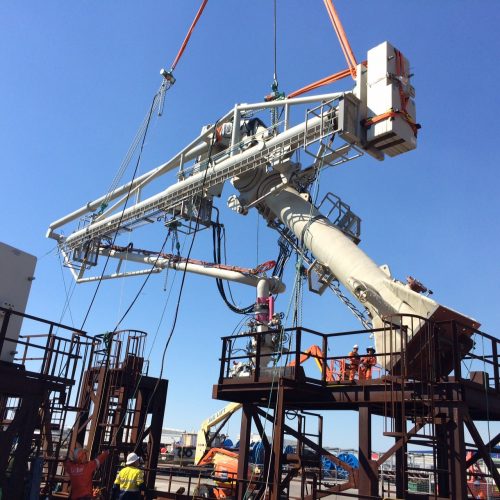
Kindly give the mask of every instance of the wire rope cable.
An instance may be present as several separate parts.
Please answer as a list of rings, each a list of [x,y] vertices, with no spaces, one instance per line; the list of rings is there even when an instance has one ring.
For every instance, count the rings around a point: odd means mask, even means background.
[[[148,353],[146,359],[149,361],[157,339],[166,311],[171,295],[177,274],[175,273],[169,289],[167,297],[161,313],[155,333]],[[128,404],[131,405],[136,396],[138,390],[143,377],[142,371],[139,376],[132,395],[129,399]],[[123,426],[127,417],[127,413],[125,412],[123,417],[114,434],[117,435],[119,431]],[[128,405],[127,410],[129,411],[133,411]],[[184,248],[185,240],[184,241],[182,248]],[[161,255],[161,252],[158,253]]]
[[[158,94],[155,94],[150,107],[145,133],[143,134],[139,153],[136,163],[132,178],[124,203],[119,220],[118,227],[120,226],[131,194],[133,183],[138,171],[142,157],[145,141],[153,112],[155,103]],[[108,254],[106,258],[104,266],[96,287],[92,298],[84,318],[80,329],[83,330],[96,298],[97,294],[102,283],[103,277],[110,259],[110,254]],[[112,244],[114,244],[119,233],[118,229],[113,235]]]
[[[184,267],[181,280],[180,287],[171,328],[162,353],[160,373],[147,404],[145,413],[147,416],[150,405],[160,384],[163,374],[166,354],[176,328],[187,272],[185,265]],[[203,191],[206,181],[208,173],[211,167],[212,157],[212,151],[216,138],[214,134],[209,146],[207,164],[201,187],[201,191]],[[187,256],[187,261],[190,258],[200,223],[200,218],[197,216],[196,221],[195,229],[192,237]],[[138,434],[136,449],[142,442],[146,426],[146,420],[145,418],[142,427],[142,428]],[[202,201],[200,197],[199,206],[197,212],[199,214]],[[215,123],[215,128],[220,120],[218,119]]]
[[[154,96],[151,108],[145,116],[120,166],[111,183],[107,193],[102,203],[101,202],[100,212],[104,211],[106,208],[113,192],[118,186],[136,151],[139,146],[143,141],[148,129],[151,116],[159,108],[161,92],[162,87],[161,86]]]
[[[124,159],[117,174],[113,180],[105,200],[101,206],[101,212],[105,210],[111,194],[116,187],[132,157],[139,143],[141,144],[138,157],[128,191],[124,201],[124,206],[122,210],[118,225],[120,226],[123,218],[133,185],[141,160],[145,142],[153,113],[158,109],[160,110],[159,115],[161,115],[161,109],[163,105],[164,95],[166,91],[175,80],[165,78],[159,90],[154,96],[148,113]],[[115,327],[114,332],[130,311],[135,303],[148,280],[161,254],[170,233],[168,233],[161,250],[158,254],[157,259],[151,268],[137,294]],[[184,51],[193,30],[208,0],[204,0],[179,51],[172,66],[172,70],[177,64]],[[110,258],[108,253],[102,272],[90,303],[82,323],[81,330],[84,327],[94,303]],[[119,231],[115,232],[112,241],[113,246]],[[181,295],[186,269],[184,271],[179,300]],[[161,374],[156,385],[153,396],[161,378]],[[179,303],[178,304],[175,317],[176,322]],[[66,439],[70,436],[76,423],[76,420],[71,432]],[[210,153],[212,148],[213,144],[210,145]],[[194,236],[190,249],[191,252]],[[163,355],[162,362],[162,371],[163,369]],[[173,334],[172,330],[169,340]],[[205,173],[204,183],[206,178]]]
[[[277,0],[274,0],[273,4],[273,8],[274,36],[274,72],[273,77],[275,84],[276,82],[276,87],[278,87],[278,83],[277,60]]]
[[[297,252],[297,260],[293,292],[290,298],[288,310],[285,319],[285,324],[288,322],[291,304],[293,301],[294,307],[294,318],[297,320],[300,314],[298,310],[298,306],[301,295],[301,271],[303,260],[303,253],[306,252],[303,239],[298,242],[301,248],[301,252]],[[312,198],[315,202],[318,198],[319,192],[320,176],[321,168],[319,168],[312,187],[315,192]],[[275,364],[283,357],[284,351],[284,344],[281,342],[279,355],[275,358]],[[270,477],[271,468],[269,466],[268,468],[266,480],[266,492],[267,494]],[[276,369],[273,373],[273,377],[271,385],[270,394],[271,395],[275,385]],[[275,419],[278,403],[277,397],[274,410]],[[312,202],[309,215],[311,218],[314,205]],[[271,405],[271,397],[269,397],[268,411]],[[274,441],[274,425],[273,427],[272,443]],[[291,335],[289,340],[290,344],[292,340]],[[289,350],[287,349],[287,359]]]
[[[169,231],[162,245],[161,249],[158,253],[156,260],[153,263],[143,282],[129,305],[111,332],[108,332],[112,340],[112,335],[117,332],[120,325],[131,310],[137,301],[153,272],[170,235]],[[74,423],[66,437],[62,442],[63,445],[69,440],[74,429],[78,421],[76,418]],[[107,356],[103,356],[100,364],[97,368],[99,372],[109,360]],[[105,395],[103,392],[101,399],[97,402],[94,414],[98,415],[101,404]],[[109,374],[109,370],[106,370],[104,377],[103,384],[105,387]],[[89,393],[82,407],[86,407],[90,400],[90,393]],[[68,455],[70,451],[68,447]]]
[[[69,292],[64,275],[63,267],[64,267],[61,257],[61,253],[58,251],[58,256],[60,265],[60,269],[65,293],[65,300],[59,319],[59,323],[63,324],[62,323],[67,310],[69,312],[71,324],[74,328],[74,321],[71,310],[70,305],[73,294],[76,288],[76,283],[77,282],[73,281],[69,288]]]

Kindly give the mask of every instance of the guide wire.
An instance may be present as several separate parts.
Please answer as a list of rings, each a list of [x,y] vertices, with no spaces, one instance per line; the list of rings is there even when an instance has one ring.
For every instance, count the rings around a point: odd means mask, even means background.
[[[112,340],[113,335],[116,333],[121,323],[129,313],[133,306],[135,304],[152,274],[160,257],[161,252],[166,244],[170,235],[170,232],[168,232],[157,258],[154,263],[153,263],[149,272],[146,276],[142,284],[131,303],[112,331],[107,333],[108,337]],[[100,365],[96,367],[98,372],[109,363],[109,350],[107,355],[105,355],[101,361]],[[73,431],[78,422],[78,419],[76,419],[65,439],[62,441],[61,445],[66,443],[72,434]],[[98,415],[105,394],[103,393],[100,400],[97,402],[94,414]],[[83,405],[83,409],[87,406],[91,397],[89,392]],[[109,375],[109,370],[106,369],[103,382],[105,386]],[[68,448],[68,455],[70,451]]]
[[[157,95],[157,93],[154,97],[150,107],[146,128],[142,138],[141,145],[132,178],[124,203],[119,220],[118,227],[120,226],[131,194],[133,183],[138,171],[142,157],[145,141],[151,120]],[[92,308],[96,298],[97,294],[102,283],[105,272],[110,259],[110,254],[108,254],[105,261],[104,267],[98,281],[97,285],[90,303],[81,326],[80,329],[83,330]],[[113,234],[112,244],[114,244],[119,232],[118,230]]]
[[[185,281],[187,273],[186,266],[184,266],[176,307],[175,308],[173,321],[162,355],[160,372],[146,407],[145,415],[147,415],[149,410],[150,405],[153,400],[162,379],[164,369],[166,353],[173,337],[176,328]],[[216,138],[214,133],[208,152],[207,167],[206,167],[201,188],[201,192],[203,192],[212,159],[212,151]],[[187,261],[190,258],[200,223],[200,218],[197,217],[193,235],[188,252]],[[136,452],[138,452],[141,445],[146,426],[147,419],[145,418],[136,443]],[[201,205],[203,198],[200,197],[199,207],[196,213],[200,213]],[[220,120],[218,119],[215,123],[214,130],[216,127]]]

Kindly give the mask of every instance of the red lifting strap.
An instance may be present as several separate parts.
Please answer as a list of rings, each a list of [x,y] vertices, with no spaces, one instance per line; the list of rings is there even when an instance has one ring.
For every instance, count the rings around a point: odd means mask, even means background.
[[[330,76],[324,78],[306,86],[293,92],[288,95],[288,98],[293,98],[327,84],[332,83],[336,81],[346,77],[351,74],[350,68],[345,70],[341,71]]]
[[[337,81],[350,75],[354,80],[356,77],[356,72],[357,62],[344,30],[342,24],[333,4],[333,0],[323,0],[333,26],[335,30],[348,65],[348,69],[341,71],[330,76],[317,81],[309,85],[295,91],[288,95],[289,98],[293,98],[327,84]],[[362,64],[366,65],[366,61]]]
[[[421,127],[421,125],[414,122],[407,112],[399,111],[392,111],[392,110],[381,114],[364,120],[362,123],[364,127],[368,128],[372,125],[385,120],[389,119],[393,119],[398,116],[402,117],[408,124],[412,130],[415,136],[417,136],[418,131]]]
[[[342,24],[333,4],[328,0],[323,0],[331,21],[333,26],[335,30],[348,65],[352,78],[355,79],[356,77],[356,70],[357,62],[344,30]]]
[[[199,9],[184,40],[182,45],[177,55],[172,64],[170,71],[174,70],[177,64],[185,49],[193,31],[208,1],[209,0],[203,0],[202,4]]]

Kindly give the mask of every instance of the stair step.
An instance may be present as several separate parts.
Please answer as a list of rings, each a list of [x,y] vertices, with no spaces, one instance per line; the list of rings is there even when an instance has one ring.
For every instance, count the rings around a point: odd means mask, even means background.
[[[402,437],[406,434],[405,433],[399,432],[392,432],[386,431],[388,432],[383,432],[383,435],[389,437]]]

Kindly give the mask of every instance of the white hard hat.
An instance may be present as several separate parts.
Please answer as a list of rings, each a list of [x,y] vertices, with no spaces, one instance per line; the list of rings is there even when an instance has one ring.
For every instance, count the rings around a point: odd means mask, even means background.
[[[139,456],[135,453],[131,453],[127,455],[126,461],[126,465],[130,465],[138,461],[139,460]]]
[[[359,347],[356,343],[353,347],[353,349],[358,349]]]
[[[371,351],[370,350],[374,352],[375,352],[375,348],[372,346],[371,346],[367,348],[367,351]]]

